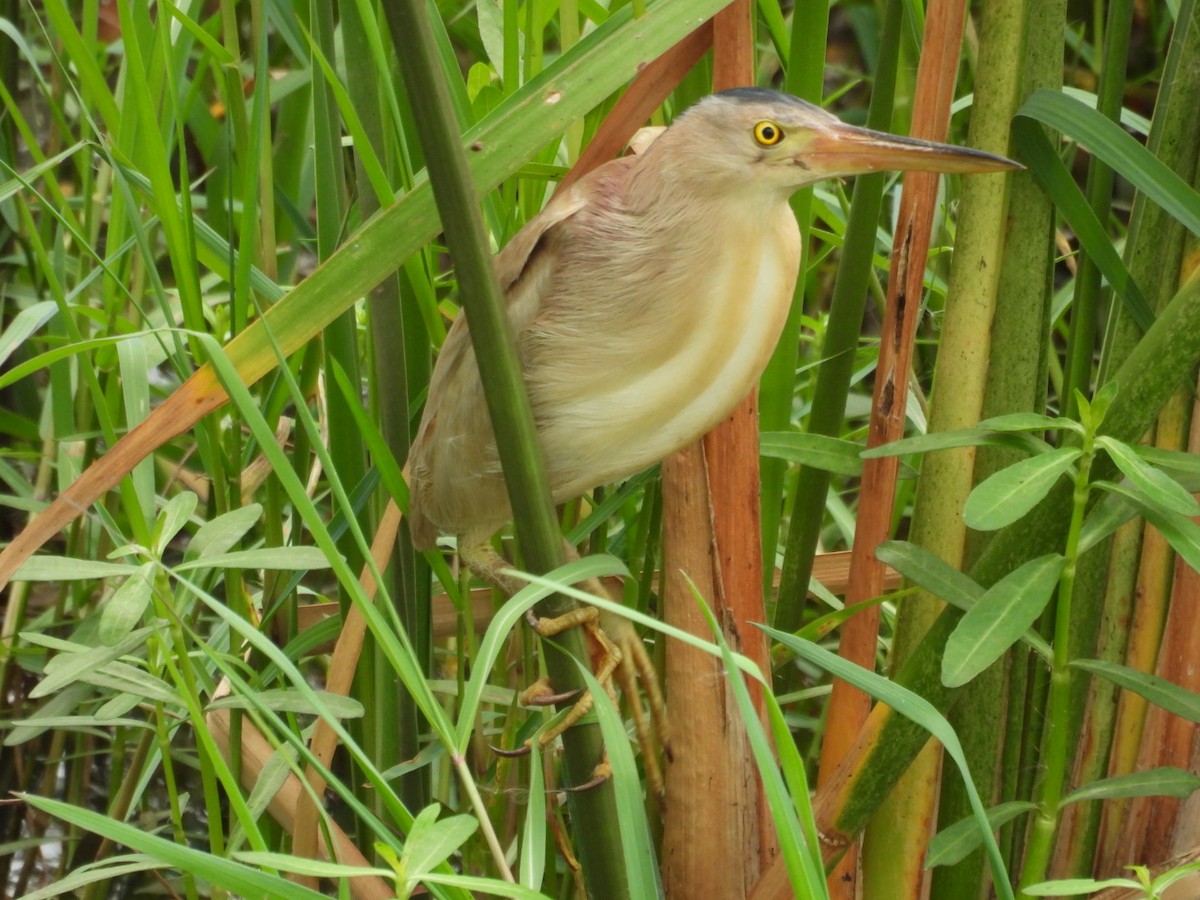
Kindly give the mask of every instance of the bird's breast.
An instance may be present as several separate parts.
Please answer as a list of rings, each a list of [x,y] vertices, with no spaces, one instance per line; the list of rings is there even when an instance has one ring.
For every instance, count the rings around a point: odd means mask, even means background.
[[[580,379],[551,414],[543,418],[541,431],[556,496],[569,497],[598,484],[629,476],[694,441],[721,421],[754,387],[773,351],[789,310],[799,265],[799,235],[791,210],[783,203],[773,214],[754,222],[713,222],[708,234],[695,237],[691,248],[679,255],[687,264],[681,269],[667,270],[632,304],[625,325],[617,319],[609,323],[618,340],[601,342],[591,360],[592,379]]]

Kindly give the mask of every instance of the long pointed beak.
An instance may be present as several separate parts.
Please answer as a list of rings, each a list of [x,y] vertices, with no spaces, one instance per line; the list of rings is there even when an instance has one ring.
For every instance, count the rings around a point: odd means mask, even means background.
[[[972,173],[995,172],[1021,168],[1020,164],[1006,158],[975,149],[897,136],[839,123],[816,131],[799,159],[810,170],[831,176],[894,170],[903,171],[927,171],[949,173]]]

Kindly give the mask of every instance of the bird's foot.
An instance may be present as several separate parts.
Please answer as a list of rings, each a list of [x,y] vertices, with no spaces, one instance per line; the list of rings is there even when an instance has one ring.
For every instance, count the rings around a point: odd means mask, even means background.
[[[582,627],[588,637],[590,646],[594,648],[592,652],[595,676],[615,704],[616,696],[612,683],[613,673],[621,663],[622,653],[599,627],[599,613],[595,607],[581,606],[563,615],[552,618],[541,618],[529,613],[530,626],[543,638],[551,638],[573,627]],[[595,702],[590,692],[584,691],[564,719],[540,733],[539,741],[541,746],[546,746],[591,711]],[[553,692],[548,678],[541,678],[520,695],[520,701],[527,705],[551,705],[568,698],[570,694],[560,695]]]
[[[564,615],[552,618],[541,618],[531,611],[526,615],[530,625],[540,636],[550,638],[572,627],[583,627],[589,639],[594,674],[615,702],[614,679],[627,699],[634,723],[650,794],[661,801],[665,792],[659,753],[671,760],[671,752],[664,699],[657,673],[641,638],[628,620],[616,614],[602,613],[595,607],[584,605]],[[489,545],[459,541],[463,558],[474,572],[510,596],[523,586],[502,571],[508,565]],[[577,722],[593,708],[591,693],[583,692],[563,720],[540,734],[539,744],[544,747]],[[526,705],[555,705],[569,700],[577,693],[556,694],[547,679],[541,679],[521,694],[520,701]],[[586,590],[601,597],[608,596],[599,581],[591,580],[584,585]],[[506,755],[528,753],[527,747],[516,751],[505,751]],[[596,770],[608,766],[605,759]],[[643,691],[647,699],[644,706],[641,697]]]
[[[572,627],[584,627],[591,646],[595,676],[615,703],[614,679],[628,701],[642,755],[649,792],[660,800],[666,792],[659,757],[660,751],[668,760],[672,758],[663,696],[656,671],[642,640],[628,620],[616,614],[604,613],[594,607],[584,606],[562,616],[549,619],[529,615],[530,626],[542,637],[552,637]],[[539,743],[544,746],[577,722],[593,708],[591,692],[584,692],[563,720],[540,734]],[[528,705],[561,702],[573,695],[556,695],[547,679],[541,679],[522,694],[521,701]],[[598,767],[589,787],[612,773],[605,759]],[[641,699],[644,691],[646,704]]]

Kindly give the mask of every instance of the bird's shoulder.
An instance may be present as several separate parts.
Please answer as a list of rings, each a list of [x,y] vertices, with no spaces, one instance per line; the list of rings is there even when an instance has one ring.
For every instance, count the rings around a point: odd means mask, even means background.
[[[613,202],[613,198],[619,194],[627,173],[637,160],[631,156],[613,160],[600,166],[569,187],[556,193],[543,210],[530,220],[505,246],[496,257],[495,266],[501,288],[507,291],[523,276],[551,241],[562,236],[584,214],[601,211]]]

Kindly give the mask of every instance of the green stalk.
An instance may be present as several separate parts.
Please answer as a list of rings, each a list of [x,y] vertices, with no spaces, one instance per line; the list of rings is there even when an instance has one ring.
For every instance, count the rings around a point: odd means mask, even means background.
[[[1182,177],[1195,172],[1200,151],[1200,119],[1194,115],[1200,92],[1200,70],[1187,63],[1200,53],[1200,30],[1196,26],[1196,0],[1183,0],[1167,56],[1147,144],[1157,157]],[[1184,250],[1186,228],[1140,194],[1134,200],[1126,251],[1130,272],[1153,308],[1160,308],[1176,287]],[[1142,540],[1142,525],[1133,521],[1114,536],[1112,555],[1108,562],[1109,582],[1106,589],[1098,658],[1123,662],[1129,637],[1128,621],[1134,598]],[[1115,733],[1116,688],[1102,679],[1091,680],[1090,717],[1083,728],[1076,783],[1085,784],[1108,773],[1108,760]],[[1063,874],[1085,873],[1091,867],[1099,837],[1101,804],[1073,804],[1064,814],[1063,834],[1068,816],[1081,820],[1074,825]],[[1120,304],[1113,304],[1101,362],[1100,384],[1109,380],[1108,370],[1125,357],[1138,333]]]
[[[410,424],[412,413],[407,372],[407,341],[396,339],[416,327],[424,340],[424,330],[417,321],[405,321],[399,273],[392,273],[373,290],[368,299],[372,359],[371,394],[389,448],[397,460],[406,460],[411,441]],[[374,759],[385,767],[416,756],[421,748],[419,739],[426,726],[411,696],[398,689],[382,660],[365,651],[361,662],[375,671],[373,695],[376,702],[372,720],[379,725],[368,741]],[[386,156],[384,110],[378,87],[379,77],[358,2],[343,2],[340,7],[348,93],[372,148],[380,159]],[[414,551],[406,524],[402,528],[391,571],[392,595],[400,619],[414,646],[422,672],[430,674],[432,654],[428,568]],[[409,809],[421,809],[430,802],[431,770],[423,766],[403,775],[399,793]],[[382,205],[362,164],[361,154],[355,155],[360,218],[369,219]]]
[[[1101,432],[1126,442],[1136,442],[1200,357],[1200,278],[1193,278],[1171,301],[1116,375],[1120,389],[1105,417]],[[897,781],[928,739],[928,733],[900,715],[885,709],[879,712],[871,749],[861,760],[860,770],[870,774],[853,785],[836,807],[823,811],[822,823],[829,834],[852,834],[860,830],[881,802],[883,792]],[[985,589],[1026,561],[1044,553],[1055,552],[1063,546],[1068,524],[1063,510],[1071,509],[1071,485],[1062,484],[1020,521],[998,532],[969,574]],[[942,613],[895,679],[900,684],[919,693],[940,710],[948,709],[960,693],[941,684],[941,660],[946,641],[962,614],[950,607]],[[1116,468],[1103,456],[1093,463],[1093,481],[1111,478]]]
[[[1068,768],[1068,758],[1071,741],[1069,714],[1071,686],[1071,612],[1079,555],[1079,538],[1089,498],[1090,474],[1095,453],[1093,428],[1088,427],[1084,434],[1082,452],[1074,478],[1072,498],[1072,511],[1065,552],[1067,563],[1061,575],[1055,609],[1054,653],[1051,674],[1046,745],[1043,760],[1044,769],[1036,793],[1037,812],[1032,822],[1020,885],[1022,890],[1045,878],[1052,852]]]
[[[1052,204],[1028,171],[1011,175],[1008,234],[999,280],[987,376],[981,413],[983,418],[1019,411],[1044,411],[1054,257]],[[998,762],[1000,751],[1017,752],[1026,725],[1013,726],[1011,718],[1020,715],[1022,707],[1008,698],[1024,696],[1028,651],[1019,643],[1013,650],[1007,673],[1004,666],[993,666],[964,687],[965,700],[950,719],[964,746],[978,792],[987,800],[998,788],[1001,799],[1013,799],[1019,762],[1008,757]],[[1039,88],[1061,85],[1063,61],[1061,33],[1066,14],[1066,0],[1027,3],[1021,93],[1023,99]],[[935,900],[954,900],[976,893],[989,875],[983,852],[978,850],[959,863],[934,869],[930,896]],[[970,803],[959,777],[951,775],[942,779],[937,821],[949,824],[970,815]],[[973,476],[977,482],[1021,458],[1018,450],[986,446],[978,448]],[[965,557],[968,564],[977,558],[990,534],[969,532]],[[1011,722],[1004,722],[1006,709]]]
[[[853,373],[871,274],[885,178],[884,174],[860,175],[855,182],[840,264],[838,268],[807,432],[837,437],[840,433]],[[829,472],[810,466],[801,466],[796,486],[773,626],[791,633],[799,628],[821,527],[830,478]],[[866,127],[886,132],[891,124],[903,2],[891,0],[887,7]]]
[[[310,60],[315,152],[317,254],[322,262],[335,252],[341,240],[346,205],[340,118],[331,86],[323,76],[316,60]],[[326,401],[329,433],[337,436],[328,446],[341,481],[351,489],[366,475],[365,450],[346,400],[339,390],[326,390]],[[323,336],[325,355],[323,367],[328,370],[336,363],[354,385],[360,382],[355,314],[352,308],[345,311],[326,327]],[[313,39],[326,59],[333,63],[336,58],[333,0],[310,0],[310,27]],[[352,537],[348,533],[339,543],[339,548],[353,569],[361,567],[362,557]]]
[[[561,562],[564,550],[547,484],[544,463],[499,286],[496,281],[476,195],[452,111],[446,79],[437,62],[431,27],[422,0],[406,0],[386,6],[392,33],[402,43],[398,56],[449,248],[455,261],[462,303],[471,325],[471,336],[513,510],[515,528],[527,563],[534,572],[546,572]],[[615,900],[629,895],[612,783],[608,781],[594,789],[570,794],[573,816],[580,838],[579,851],[590,896]],[[573,628],[546,645],[547,666],[557,690],[585,689],[580,666],[589,665],[582,633]],[[597,724],[575,726],[564,734],[568,779],[573,785],[585,782],[604,752]],[[570,601],[556,595],[539,605],[543,616],[559,615],[571,607]]]
[[[801,257],[797,282],[791,308],[780,339],[761,379],[759,406],[761,431],[781,431],[790,429],[799,354],[812,216],[812,188],[807,188],[793,195],[790,202],[800,228]],[[819,105],[822,99],[829,12],[828,5],[821,3],[800,3],[793,11],[789,59],[787,63],[785,87],[789,93]],[[772,595],[787,463],[783,460],[764,456],[760,462],[764,597]]]
[[[1071,309],[1070,333],[1063,390],[1065,416],[1075,418],[1078,413],[1075,391],[1086,397],[1090,392],[1093,360],[1095,356],[1097,311],[1101,289],[1101,275],[1095,263],[1085,254],[1081,254],[1075,282],[1075,292]],[[1125,78],[1130,42],[1133,7],[1132,0],[1111,0],[1108,7],[1108,18],[1098,91],[1098,111],[1112,120],[1117,120],[1120,114],[1125,88]],[[1107,219],[1112,201],[1112,192],[1115,175],[1111,167],[1093,156],[1089,167],[1086,191],[1089,204],[1102,222]]]
[[[1008,221],[1008,175],[983,175],[964,180],[928,424],[929,433],[973,426],[979,419],[986,380],[989,348]],[[1021,86],[1025,9],[1007,0],[992,0],[982,5],[975,99],[970,129],[970,145],[1004,155],[1008,148],[1009,126]],[[864,840],[864,871],[871,875],[876,896],[885,896],[903,872],[905,889],[915,890],[920,877],[912,872],[911,858],[926,845],[929,825],[937,810],[938,755],[924,754],[883,803]],[[966,529],[960,512],[973,483],[974,452],[963,450],[928,454],[923,460],[913,511],[910,540],[958,568],[965,553]],[[942,601],[923,591],[905,601],[898,616],[889,665],[892,671],[900,670],[942,610]],[[999,709],[993,706],[990,712],[981,711],[978,731],[969,745],[972,755],[981,756],[999,728]],[[987,797],[992,791],[986,780],[978,785]]]
[[[1200,72],[1193,63],[1200,51],[1200,33],[1195,0],[1182,0],[1162,76],[1147,147],[1160,160],[1183,178],[1192,180],[1200,153],[1200,118],[1195,114],[1200,98]],[[1161,309],[1177,291],[1186,230],[1176,219],[1140,193],[1134,198],[1126,247],[1126,258],[1131,275],[1153,309]],[[1110,312],[1097,383],[1103,385],[1124,361],[1141,336],[1122,304],[1114,304]]]

